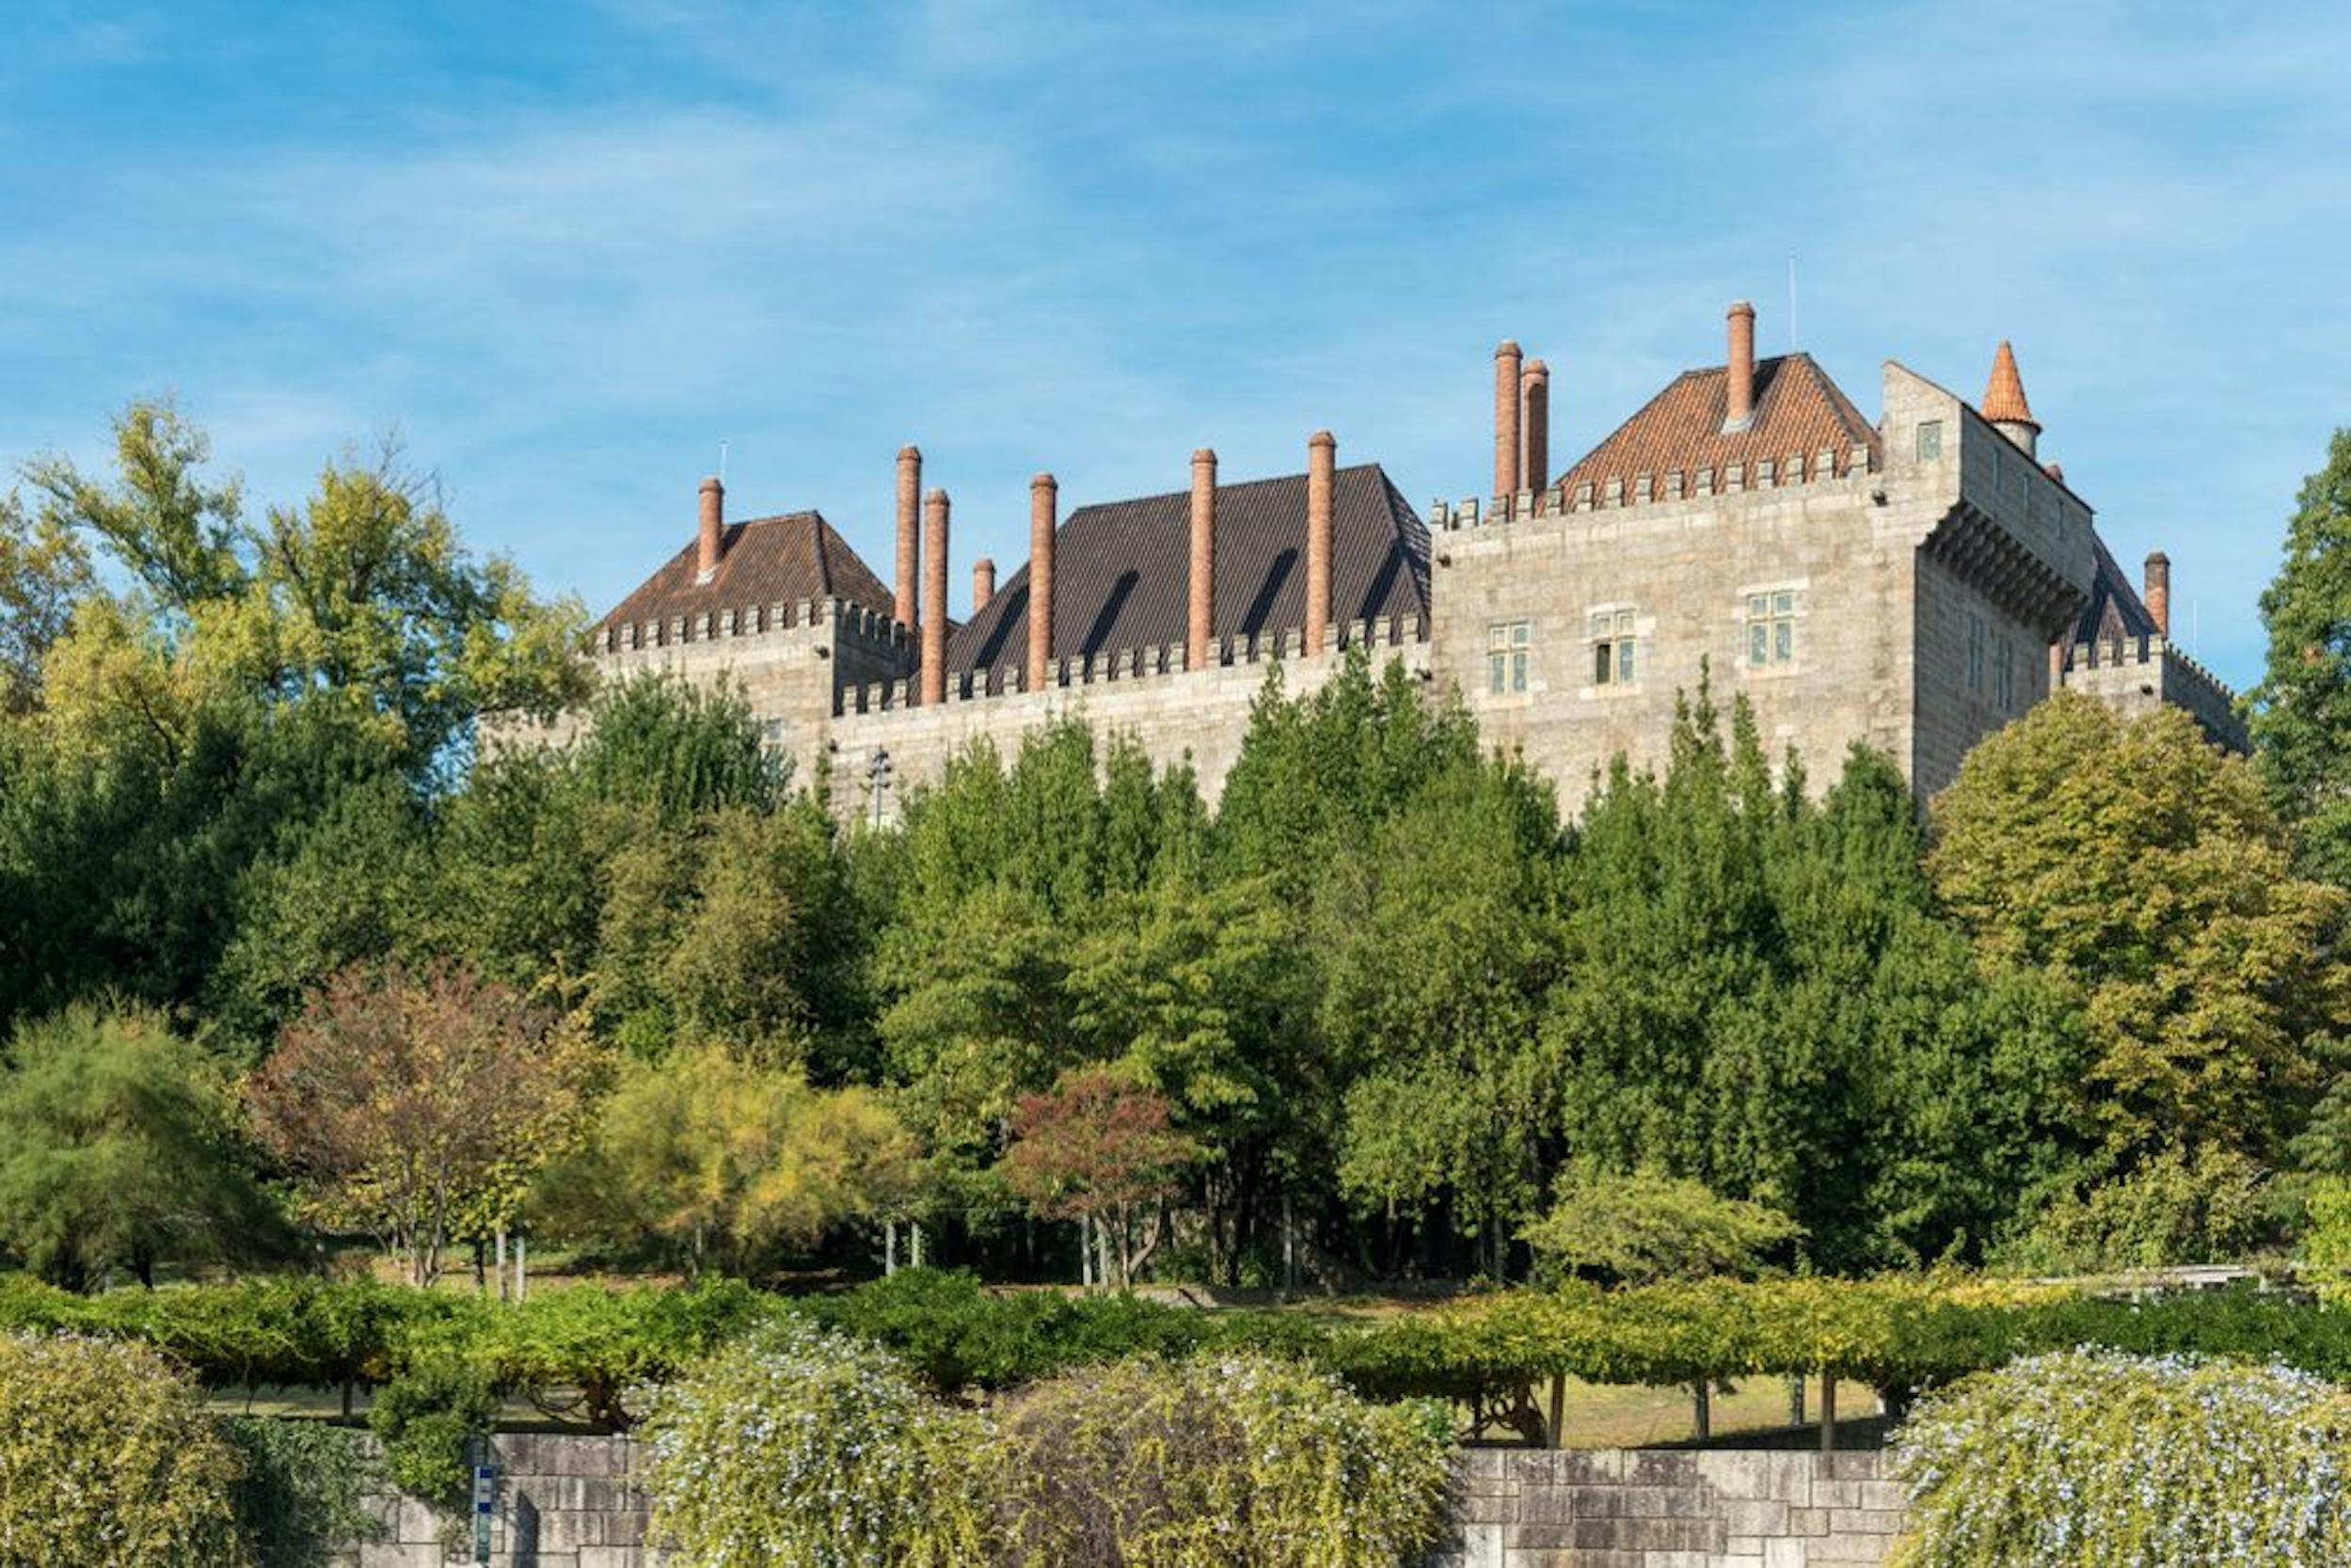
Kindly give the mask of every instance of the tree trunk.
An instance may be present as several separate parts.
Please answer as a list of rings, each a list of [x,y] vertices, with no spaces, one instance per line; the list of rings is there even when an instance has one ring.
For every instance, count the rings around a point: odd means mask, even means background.
[[[517,1305],[522,1304],[527,1298],[528,1275],[527,1270],[527,1236],[518,1235],[516,1239],[515,1251],[515,1276],[514,1301]]]
[[[1711,1437],[1711,1387],[1709,1380],[1701,1377],[1693,1386],[1693,1426],[1696,1438],[1702,1442]]]
[[[885,1277],[893,1276],[897,1271],[897,1240],[898,1228],[896,1219],[885,1220]]]
[[[1081,1273],[1081,1289],[1090,1291],[1095,1282],[1094,1253],[1094,1222],[1090,1212],[1080,1214],[1081,1233],[1080,1258]]]
[[[1151,1259],[1162,1243],[1168,1230],[1167,1212],[1163,1206],[1154,1210],[1141,1246],[1134,1255],[1130,1273],[1136,1273],[1147,1268]]]
[[[507,1274],[507,1238],[505,1227],[502,1222],[495,1227],[494,1253],[494,1268],[497,1298],[502,1303],[510,1299]]]
[[[1550,1448],[1554,1449],[1564,1448],[1565,1373],[1553,1373],[1550,1383],[1548,1427]]]

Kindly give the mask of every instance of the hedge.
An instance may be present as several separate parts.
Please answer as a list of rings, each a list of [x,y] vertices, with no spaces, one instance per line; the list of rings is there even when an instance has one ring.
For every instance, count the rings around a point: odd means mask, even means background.
[[[2239,1289],[2133,1302],[1962,1278],[1820,1279],[1497,1291],[1380,1319],[1293,1311],[1200,1311],[1117,1295],[1073,1297],[1051,1291],[991,1292],[966,1274],[910,1271],[832,1297],[785,1298],[733,1282],[614,1290],[580,1287],[545,1291],[521,1307],[382,1285],[273,1280],[74,1296],[23,1279],[0,1281],[0,1332],[59,1330],[148,1343],[213,1386],[382,1384],[426,1358],[462,1357],[500,1388],[569,1405],[599,1424],[627,1425],[627,1391],[664,1382],[755,1328],[785,1319],[813,1322],[888,1348],[939,1393],[1003,1389],[1139,1354],[1176,1357],[1206,1350],[1247,1350],[1318,1366],[1382,1400],[1428,1395],[1472,1402],[1564,1376],[1608,1384],[1670,1385],[1745,1375],[1826,1372],[1897,1392],[1930,1388],[2025,1355],[2082,1346],[2277,1362],[2331,1380],[2351,1382],[2351,1310]]]

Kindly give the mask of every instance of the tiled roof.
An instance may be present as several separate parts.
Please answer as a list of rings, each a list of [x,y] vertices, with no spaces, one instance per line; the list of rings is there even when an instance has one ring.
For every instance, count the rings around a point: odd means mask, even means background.
[[[723,530],[721,562],[708,583],[695,582],[696,542],[691,541],[607,615],[606,626],[666,621],[674,617],[775,603],[796,603],[831,595],[890,616],[895,607],[893,594],[834,528],[818,512],[810,511],[728,524]]]
[[[2105,641],[2119,637],[2126,640],[2161,635],[2139,593],[2103,542],[2093,531],[2094,569],[2089,596],[2076,624],[2074,641]]]
[[[1056,537],[1054,658],[1083,658],[1132,648],[1183,644],[1188,632],[1188,491],[1081,507],[1062,521]],[[1216,487],[1215,632],[1219,636],[1244,637],[1303,627],[1307,476],[1301,474]],[[1366,618],[1427,614],[1428,541],[1425,526],[1377,465],[1339,467],[1333,484],[1332,619],[1340,625]],[[1025,665],[1027,641],[1028,569],[1025,563],[952,640],[947,665],[955,674]]]
[[[1994,363],[1980,408],[1983,417],[1992,423],[2021,423],[2039,428],[2026,401],[2016,361],[2009,341],[2003,340],[1998,346]]]
[[[1566,472],[1561,480],[1571,491],[1588,482],[1600,493],[1611,479],[1621,479],[1629,490],[1637,475],[1651,474],[1660,486],[1674,468],[1692,474],[1699,468],[1780,460],[1801,452],[1808,464],[1820,450],[1833,450],[1837,471],[1844,472],[1855,445],[1879,451],[1879,436],[1867,419],[1809,355],[1799,353],[1757,360],[1755,372],[1755,415],[1748,430],[1725,434],[1727,369],[1714,366],[1684,372]]]

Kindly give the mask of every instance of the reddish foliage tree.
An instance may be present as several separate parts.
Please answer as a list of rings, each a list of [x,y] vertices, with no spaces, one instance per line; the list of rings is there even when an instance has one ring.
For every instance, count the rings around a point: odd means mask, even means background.
[[[418,975],[344,971],[323,986],[246,1088],[247,1108],[256,1135],[306,1185],[310,1207],[326,1217],[373,1227],[407,1262],[413,1283],[429,1286],[440,1274],[442,1252],[458,1213],[549,1151],[557,1129],[578,1110],[580,1063],[555,1014],[457,964],[443,962]]]
[[[1200,1156],[1199,1148],[1170,1126],[1171,1107],[1164,1096],[1108,1067],[1094,1066],[1065,1071],[1048,1093],[1023,1097],[1011,1121],[1013,1138],[1001,1165],[1008,1187],[1040,1216],[1088,1221],[1103,1226],[1116,1241],[1119,1284],[1127,1288],[1157,1245],[1162,1232],[1160,1205],[1176,1191],[1179,1170]],[[1137,1248],[1134,1222],[1136,1211],[1150,1210],[1149,1234]]]

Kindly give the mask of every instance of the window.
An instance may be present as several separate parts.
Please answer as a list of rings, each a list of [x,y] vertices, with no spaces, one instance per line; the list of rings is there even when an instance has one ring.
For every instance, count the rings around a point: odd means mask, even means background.
[[[1528,669],[1531,640],[1531,622],[1489,623],[1488,663],[1490,694],[1523,693],[1528,689]]]
[[[1971,615],[1969,619],[1967,657],[1967,683],[1969,690],[1979,693],[1984,689],[1986,656],[1985,626],[1981,616]]]
[[[1918,462],[1938,461],[1942,454],[1943,425],[1941,420],[1926,420],[1918,424],[1916,432],[1916,453]]]
[[[1599,686],[1631,684],[1638,676],[1638,640],[1635,630],[1635,611],[1629,608],[1595,611],[1589,621],[1593,656],[1593,683]]]
[[[1796,592],[1787,589],[1747,594],[1746,603],[1747,664],[1753,668],[1791,664],[1796,657]]]
[[[1996,704],[2003,712],[2012,711],[2013,688],[2012,649],[2009,639],[2003,637],[1998,640],[1995,665]]]

